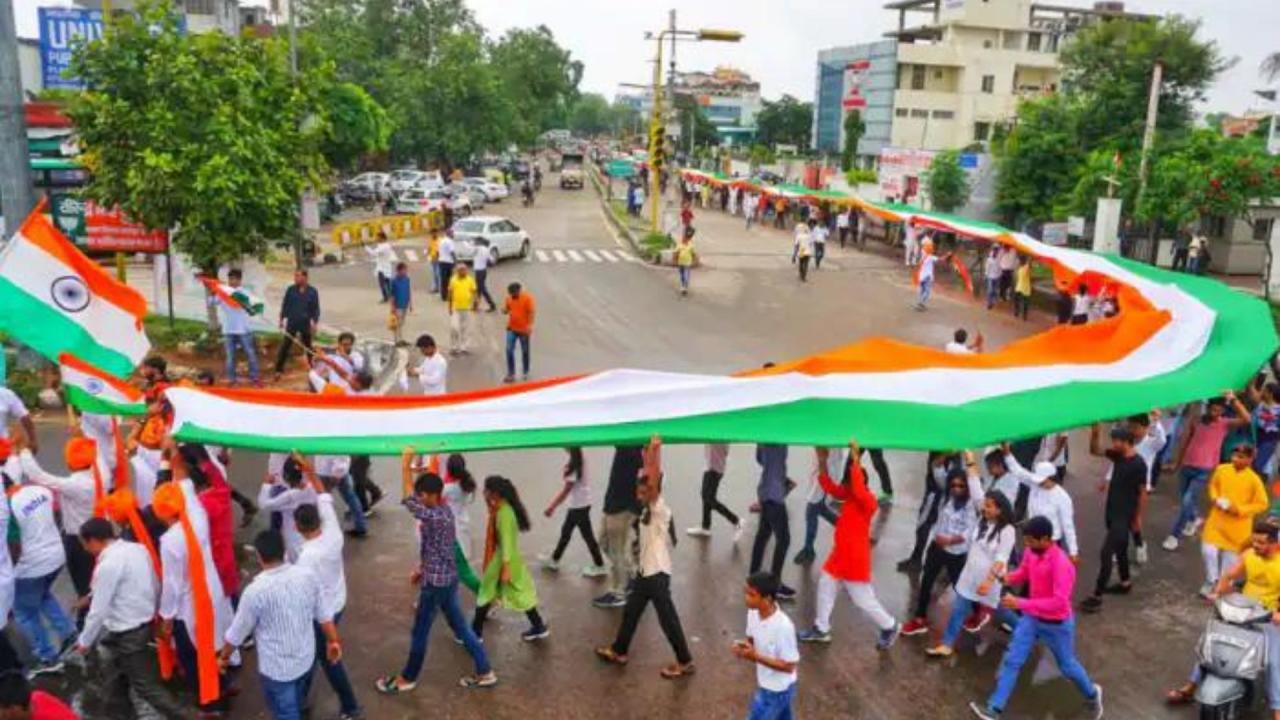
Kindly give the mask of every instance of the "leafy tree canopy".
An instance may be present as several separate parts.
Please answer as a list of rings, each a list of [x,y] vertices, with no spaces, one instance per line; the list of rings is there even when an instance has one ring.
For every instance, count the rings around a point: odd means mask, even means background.
[[[784,94],[778,101],[764,101],[762,109],[756,114],[757,138],[760,143],[771,147],[777,144],[792,144],[803,150],[808,148],[812,129],[813,111],[812,103],[801,102],[792,96]]]
[[[971,189],[966,174],[960,163],[960,151],[948,150],[938,153],[933,159],[925,177],[926,188],[933,208],[943,212],[953,212],[964,206],[968,201]]]

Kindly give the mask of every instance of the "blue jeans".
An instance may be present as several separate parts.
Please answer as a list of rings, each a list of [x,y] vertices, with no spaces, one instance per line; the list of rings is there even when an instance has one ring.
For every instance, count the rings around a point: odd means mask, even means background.
[[[1257,446],[1253,468],[1264,481],[1268,476],[1266,472],[1272,457],[1276,450],[1277,443],[1273,441],[1263,441]]]
[[[796,687],[795,682],[785,690],[779,692],[758,688],[753,695],[747,720],[790,720],[794,717],[792,708]]]
[[[224,334],[225,374],[229,382],[236,383],[236,350],[237,346],[244,350],[247,360],[250,378],[253,382],[257,382],[259,378],[259,370],[254,341],[252,333],[243,334]]]
[[[941,644],[953,648],[965,621],[971,614],[977,603],[953,591],[952,594],[953,602],[948,622],[941,639]]]
[[[355,492],[353,479],[349,473],[338,485],[338,492],[351,513],[354,530],[358,533],[367,533],[367,520],[364,515],[364,509]]]
[[[432,286],[431,293],[434,294],[440,292],[440,272],[439,263],[435,261],[430,262],[431,268],[431,274]]]
[[[993,308],[998,298],[999,284],[999,277],[991,277],[986,279],[986,308],[989,309]]]
[[[530,335],[507,329],[505,353],[508,377],[515,377],[515,357],[514,353],[517,342],[520,346],[523,372],[527,376],[530,371]]]
[[[326,654],[327,641],[318,623],[313,623],[315,636],[316,650],[316,661],[323,671],[330,686],[338,696],[342,713],[352,715],[358,714],[359,704],[355,696],[353,688],[342,661],[333,664],[329,663]],[[302,698],[309,697],[313,672],[306,675],[307,682],[302,691]],[[341,610],[333,616],[335,625],[340,623],[342,615]]]
[[[463,641],[464,646],[473,659],[477,676],[488,674],[491,669],[485,649],[464,617],[458,602],[457,581],[445,587],[423,585],[420,591],[411,638],[411,646],[409,656],[400,676],[410,682],[415,682],[421,671],[425,659],[430,630],[437,608],[441,609],[452,632]]]
[[[933,281],[932,279],[923,279],[919,282],[918,297],[918,305],[923,307],[930,298]]]
[[[829,507],[825,496],[816,501],[806,505],[805,514],[805,532],[802,550],[813,552],[818,528],[819,517],[825,519],[834,526],[838,517],[834,511]]]
[[[1185,466],[1179,469],[1179,486],[1180,508],[1169,535],[1176,537],[1180,535],[1184,526],[1198,518],[1199,507],[1209,475],[1209,469],[1196,468]]]
[[[1016,623],[1010,643],[999,668],[996,687],[986,704],[991,709],[1002,713],[1017,682],[1019,673],[1037,642],[1045,644],[1052,654],[1061,674],[1073,683],[1086,699],[1093,699],[1095,695],[1095,686],[1085,670],[1075,656],[1074,643],[1075,618],[1069,618],[1057,624],[1041,621],[1029,615],[1023,615]]]
[[[300,677],[286,682],[277,681],[260,674],[260,678],[268,710],[273,720],[301,720],[311,676],[311,669]]]
[[[42,662],[51,662],[57,658],[60,648],[51,643],[41,618],[47,620],[49,626],[56,634],[59,645],[68,638],[75,637],[76,627],[51,592],[52,585],[61,571],[60,567],[53,572],[39,578],[16,578],[13,610],[17,624],[32,647],[33,652]]]
[[[677,267],[679,282],[681,289],[687,290],[690,282],[691,268],[690,266],[679,266]]]

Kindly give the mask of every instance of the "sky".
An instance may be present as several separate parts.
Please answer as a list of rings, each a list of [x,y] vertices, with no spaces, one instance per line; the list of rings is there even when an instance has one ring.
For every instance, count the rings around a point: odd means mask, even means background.
[[[560,43],[586,65],[581,89],[614,97],[620,83],[649,83],[652,72],[653,42],[644,40],[645,30],[658,31],[668,25],[667,9],[675,8],[680,29],[727,28],[745,33],[742,43],[683,43],[677,46],[678,68],[708,70],[725,63],[743,69],[761,82],[763,96],[773,100],[786,92],[803,100],[813,100],[816,56],[819,49],[875,40],[896,24],[897,13],[883,10],[884,0],[684,0],[647,0],[591,2],[587,0],[467,0],[482,25],[494,36],[512,27],[547,25]],[[1202,37],[1217,41],[1224,56],[1238,58],[1235,66],[1219,76],[1202,110],[1238,112],[1264,105],[1251,91],[1263,86],[1258,68],[1267,53],[1280,51],[1280,0],[1126,0],[1127,10],[1157,14],[1178,14],[1203,21]],[[14,0],[19,36],[37,36],[36,7],[69,4],[60,0]],[[1091,0],[1056,0],[1052,4],[1092,6]]]

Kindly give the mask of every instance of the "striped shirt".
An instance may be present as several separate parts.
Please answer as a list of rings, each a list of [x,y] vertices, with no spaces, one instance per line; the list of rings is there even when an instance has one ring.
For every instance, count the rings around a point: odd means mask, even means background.
[[[278,682],[291,682],[308,672],[315,662],[316,652],[313,622],[330,622],[333,616],[328,603],[323,600],[318,581],[310,570],[287,564],[281,564],[260,573],[244,591],[233,621],[225,636],[226,643],[239,647],[251,633],[257,640],[258,667],[261,674]]]

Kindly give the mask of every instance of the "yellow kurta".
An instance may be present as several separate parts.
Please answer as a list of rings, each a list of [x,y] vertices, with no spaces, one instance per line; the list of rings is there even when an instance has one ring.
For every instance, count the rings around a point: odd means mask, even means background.
[[[1250,546],[1253,521],[1255,514],[1266,511],[1268,504],[1267,492],[1259,476],[1249,466],[1239,471],[1230,463],[1218,465],[1210,479],[1207,492],[1210,504],[1210,511],[1204,526],[1202,538],[1204,542],[1215,547],[1237,553]],[[1218,506],[1218,498],[1224,498],[1230,502],[1229,510],[1224,510]]]

